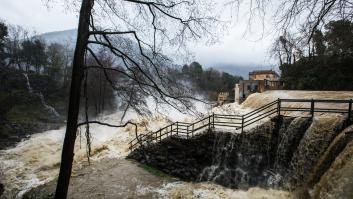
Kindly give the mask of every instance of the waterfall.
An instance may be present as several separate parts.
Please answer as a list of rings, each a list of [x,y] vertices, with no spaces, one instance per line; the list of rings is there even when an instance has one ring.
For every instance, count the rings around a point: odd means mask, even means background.
[[[39,91],[38,95],[40,99],[42,104],[45,108],[45,109],[56,117],[60,117],[60,115],[55,109],[55,108],[47,104],[42,93],[40,92]]]
[[[30,94],[31,92],[32,94],[33,90],[32,87],[31,87],[29,79],[28,74],[24,73],[23,74],[26,80],[27,88]]]
[[[274,170],[278,171],[279,172],[283,175],[287,172],[287,169],[290,162],[294,153],[298,146],[300,141],[302,138],[306,130],[310,125],[311,123],[311,119],[307,118],[298,117],[291,120],[289,125],[282,125],[282,126],[279,133],[279,140],[274,161],[274,167],[273,165]]]
[[[316,199],[328,199],[326,198],[334,199],[338,198],[343,199],[351,199],[353,196],[353,190],[352,192],[353,182],[353,141],[350,141],[345,147],[343,151],[339,153],[328,170],[321,177],[319,182],[315,186],[311,192],[310,191],[311,198]],[[352,131],[349,132],[352,133]]]
[[[279,177],[276,173],[269,170],[269,163],[270,157],[268,156],[271,146],[270,147],[272,141],[270,132],[275,128],[272,122],[267,122],[260,128],[256,128],[249,132],[244,132],[243,134],[225,133],[215,133],[212,151],[212,163],[203,169],[198,178],[199,181],[212,181],[227,187],[246,189],[256,185],[265,186],[269,184],[273,185],[277,184]]]
[[[294,187],[303,186],[306,181],[308,180],[310,173],[318,162],[321,156],[335,137],[342,126],[344,120],[343,117],[328,117],[324,118],[315,118],[310,126],[306,131],[303,137],[300,142],[296,151],[293,156],[289,166],[287,181],[290,185]]]
[[[37,97],[38,96],[41,102],[41,103],[45,109],[46,110],[51,114],[55,116],[56,118],[60,117],[60,115],[55,109],[55,108],[47,104],[42,93],[40,92],[36,93],[34,93]],[[28,75],[29,74],[23,73],[24,77],[25,77],[26,81],[27,88],[29,93],[33,93],[33,89],[31,86]]]
[[[142,153],[149,158],[144,160],[144,156],[139,156],[139,151],[135,150],[130,157],[147,164],[178,177],[199,182],[210,181],[226,187],[242,189],[249,189],[253,187],[258,187],[300,191],[304,191],[298,194],[309,194],[308,189],[312,188],[327,172],[336,158],[340,154],[347,143],[353,139],[353,126],[337,136],[343,129],[344,117],[340,116],[324,117],[318,116],[314,118],[300,117],[276,117],[257,127],[239,134],[228,132],[213,132],[188,140],[179,139],[177,144],[171,141],[162,142],[150,148],[144,148]],[[332,169],[332,175],[338,175],[342,177],[344,171],[336,172],[337,169]],[[353,184],[353,180],[343,180],[344,187]],[[326,186],[328,182],[321,179],[322,183]],[[353,168],[353,164],[349,164],[346,168]],[[175,154],[175,151],[182,151],[184,152]],[[184,173],[193,173],[188,176]],[[341,166],[336,162],[336,167]]]

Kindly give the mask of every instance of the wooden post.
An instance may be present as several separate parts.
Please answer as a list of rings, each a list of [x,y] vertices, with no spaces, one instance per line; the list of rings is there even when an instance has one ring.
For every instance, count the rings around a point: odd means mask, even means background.
[[[311,99],[311,109],[310,110],[312,118],[314,117],[314,110],[315,108],[314,103],[314,99]]]
[[[279,97],[277,103],[277,108],[278,116],[282,115],[281,114],[281,100]]]
[[[194,136],[194,122],[192,125],[192,136]]]
[[[178,122],[176,122],[177,128],[176,126],[177,135],[178,137]]]
[[[351,120],[352,108],[352,99],[350,99],[349,102],[348,115],[348,121],[350,124]]]
[[[187,126],[187,140],[189,137],[189,126]]]
[[[244,115],[242,115],[242,122],[241,126],[242,124],[241,129],[241,133],[243,133],[244,123]]]
[[[213,112],[212,117],[212,126],[213,130],[215,127],[214,123],[215,115]]]
[[[171,128],[170,133],[172,137],[172,135],[173,131],[172,133],[173,129],[173,124],[171,124]]]
[[[211,114],[208,119],[209,120],[208,125],[209,131],[211,128]]]

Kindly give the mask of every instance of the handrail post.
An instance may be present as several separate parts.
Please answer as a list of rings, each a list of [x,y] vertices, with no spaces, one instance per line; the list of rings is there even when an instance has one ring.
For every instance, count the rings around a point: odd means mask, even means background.
[[[172,136],[173,130],[173,122],[171,125],[170,136]]]
[[[211,114],[208,118],[208,127],[210,131],[211,128]]]
[[[192,125],[192,136],[194,136],[194,122]]]
[[[314,101],[315,103],[314,99],[311,99],[311,110],[310,110],[312,118],[314,117],[314,110],[315,108]]]
[[[278,116],[282,115],[281,114],[281,100],[282,99],[278,98],[277,107]]]
[[[187,126],[187,140],[189,137],[189,126]]]
[[[179,126],[178,128],[178,122],[176,122],[177,128],[176,126],[177,133],[177,137],[178,135],[178,130]]]
[[[241,129],[241,133],[243,133],[244,123],[244,115],[242,115],[242,122],[241,126],[242,124]]]
[[[348,121],[350,124],[351,120],[352,108],[352,99],[350,99],[349,102],[348,115]]]
[[[214,121],[215,115],[213,111],[212,118],[212,128],[214,129],[215,128]]]

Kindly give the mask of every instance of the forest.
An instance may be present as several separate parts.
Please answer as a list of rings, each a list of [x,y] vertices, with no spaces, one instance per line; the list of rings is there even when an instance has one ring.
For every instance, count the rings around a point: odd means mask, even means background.
[[[10,138],[19,136],[12,141],[16,142],[24,136],[39,131],[56,128],[64,122],[67,112],[71,77],[73,54],[72,44],[66,42],[60,43],[53,42],[49,43],[34,33],[20,26],[0,22],[0,104],[2,108],[0,108],[1,117],[0,128],[1,139],[6,140],[7,145],[13,143]],[[119,73],[109,73],[94,67],[96,60],[92,55],[86,58],[87,65],[91,65],[87,77],[87,91],[82,91],[82,95],[87,95],[87,105],[90,117],[94,117],[101,113],[113,111],[117,108],[122,109],[130,108],[140,113],[145,110],[130,106],[138,101],[127,104],[127,100],[117,103],[117,98],[129,98],[131,91],[125,87],[119,88],[119,93],[114,89],[116,84],[125,85],[128,79]],[[169,75],[187,82],[185,85],[191,88],[196,95],[205,96],[205,100],[216,101],[218,91],[232,91],[235,83],[239,81],[241,77],[218,71],[212,68],[204,69],[198,62],[194,62],[189,65],[179,66],[169,65]],[[118,67],[111,53],[103,49],[97,49],[95,53],[105,67]],[[53,115],[50,111],[46,110],[45,105],[49,105],[57,112],[58,116]],[[81,98],[81,110],[85,109],[86,98]],[[141,95],[138,91],[135,95]],[[84,116],[82,112],[80,117]]]
[[[219,92],[229,92],[230,96],[230,100],[234,98],[234,92],[231,91],[235,89],[234,88],[236,83],[243,79],[243,77],[235,75],[230,74],[226,72],[221,72],[216,69],[212,68],[203,69],[202,65],[197,62],[193,62],[189,65],[183,65],[181,72],[184,78],[188,80],[193,83],[193,85],[199,92],[203,93],[207,96],[209,100],[213,101],[217,101],[217,96]]]
[[[274,52],[278,55],[280,63],[281,77],[285,83],[287,89],[296,90],[353,90],[353,33],[353,22],[346,20],[338,20],[336,21],[331,21],[325,25],[324,30],[315,30],[309,43],[304,43],[304,45],[294,39],[288,34],[279,38],[276,44]]]

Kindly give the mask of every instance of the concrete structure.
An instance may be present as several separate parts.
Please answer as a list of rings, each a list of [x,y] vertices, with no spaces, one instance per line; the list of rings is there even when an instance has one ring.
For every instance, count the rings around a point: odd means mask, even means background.
[[[272,70],[254,70],[256,71],[249,72],[249,80],[264,80],[279,81],[280,76],[274,71]]]
[[[227,92],[220,92],[218,95],[218,100],[217,101],[219,105],[221,105],[228,101],[229,93]]]
[[[275,71],[271,70],[260,70],[258,71],[253,71],[249,73],[249,80],[241,80],[238,85],[237,83],[235,86],[235,101],[239,103],[243,102],[250,94],[258,92],[263,92],[267,90],[274,90],[283,89],[284,84],[281,80],[280,82],[280,77]]]

